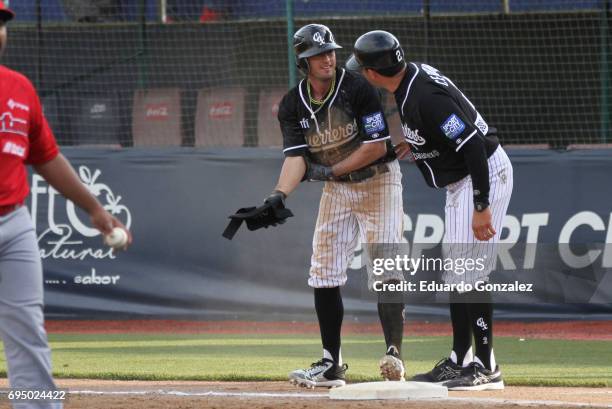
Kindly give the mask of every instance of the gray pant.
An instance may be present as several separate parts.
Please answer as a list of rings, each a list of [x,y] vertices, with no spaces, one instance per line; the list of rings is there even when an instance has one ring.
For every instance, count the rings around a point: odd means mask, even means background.
[[[10,388],[21,390],[52,390],[56,389],[51,373],[51,356],[44,327],[43,306],[43,280],[41,260],[37,240],[32,221],[26,207],[22,207],[17,210],[0,218],[0,333],[4,346],[8,369]],[[36,408],[61,409],[63,404],[43,401],[34,401],[14,404],[13,408],[24,409]]]

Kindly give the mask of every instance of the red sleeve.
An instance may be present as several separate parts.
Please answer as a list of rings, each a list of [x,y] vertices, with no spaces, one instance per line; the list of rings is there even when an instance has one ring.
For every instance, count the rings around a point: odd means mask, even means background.
[[[39,98],[32,86],[32,93],[30,115],[31,126],[30,129],[30,148],[26,163],[31,164],[43,164],[55,158],[59,153],[59,149],[54,136],[43,113]]]

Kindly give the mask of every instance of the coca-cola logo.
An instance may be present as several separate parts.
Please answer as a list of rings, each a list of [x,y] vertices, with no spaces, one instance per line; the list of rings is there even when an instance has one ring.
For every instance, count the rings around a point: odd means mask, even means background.
[[[231,102],[223,101],[225,102],[215,103],[210,107],[209,112],[209,117],[212,119],[219,119],[231,117],[233,113],[233,105]]]
[[[146,106],[146,112],[145,114],[147,119],[152,120],[166,120],[169,115],[169,109],[167,104],[152,104]]]

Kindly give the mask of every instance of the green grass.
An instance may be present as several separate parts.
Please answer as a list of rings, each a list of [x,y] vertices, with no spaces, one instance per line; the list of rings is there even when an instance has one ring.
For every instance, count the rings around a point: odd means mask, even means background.
[[[49,338],[53,353],[54,372],[57,377],[139,380],[285,380],[287,372],[310,363],[322,354],[318,336],[304,335],[247,335],[121,334],[101,335],[51,334]],[[612,346],[610,342],[600,341],[533,340],[521,342],[515,338],[497,337],[495,341],[496,356],[502,367],[506,383],[510,385],[577,386],[612,386]],[[343,338],[343,355],[350,368],[348,374],[350,381],[364,381],[379,380],[377,362],[385,348],[380,336],[348,336]],[[408,336],[403,343],[408,375],[429,370],[436,361],[449,352],[450,337],[412,337]],[[3,358],[0,362],[0,374],[6,376],[6,366]]]

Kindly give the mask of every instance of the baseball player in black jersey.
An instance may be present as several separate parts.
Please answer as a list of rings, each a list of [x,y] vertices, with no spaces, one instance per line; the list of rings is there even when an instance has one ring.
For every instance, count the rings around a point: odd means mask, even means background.
[[[348,69],[361,72],[370,83],[394,93],[406,142],[395,148],[400,157],[411,155],[422,173],[428,185],[434,188],[446,188],[445,229],[443,252],[444,257],[487,260],[484,269],[475,268],[462,274],[446,270],[443,277],[447,284],[486,282],[496,258],[496,246],[511,196],[513,183],[513,169],[508,157],[498,142],[496,129],[489,126],[474,106],[452,81],[435,68],[426,64],[405,61],[404,52],[396,37],[386,31],[371,31],[358,38],[354,46],[354,53],[347,62]],[[412,380],[441,383],[453,390],[475,390],[504,389],[503,380],[493,352],[493,331],[491,293],[455,292],[451,294],[450,312],[453,330],[453,344],[450,356],[442,360],[428,373],[416,375]],[[475,340],[475,355],[472,351],[472,334]]]
[[[335,50],[341,48],[335,41],[331,31],[325,25],[309,24],[299,29],[294,36],[294,47],[297,66],[306,77],[281,100],[278,116],[283,136],[285,158],[277,186],[266,202],[283,201],[303,180],[324,181],[313,241],[313,251],[308,284],[314,288],[314,300],[323,346],[323,357],[309,368],[293,371],[289,376],[292,383],[307,387],[323,386],[331,387],[344,385],[347,366],[342,362],[340,333],[343,316],[343,306],[340,289],[347,281],[346,272],[358,243],[401,243],[403,231],[403,213],[401,175],[396,157],[392,146],[378,91],[360,76],[336,67]],[[380,361],[381,373],[387,380],[399,380],[404,378],[404,366],[400,356],[403,327],[403,303],[379,303],[378,308],[387,347],[386,353]]]

